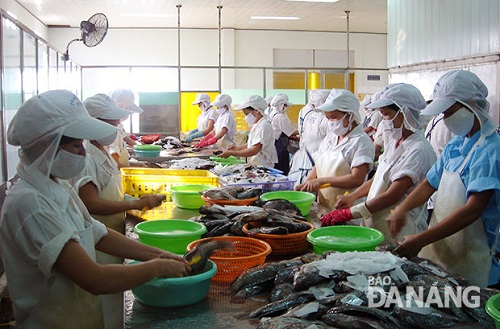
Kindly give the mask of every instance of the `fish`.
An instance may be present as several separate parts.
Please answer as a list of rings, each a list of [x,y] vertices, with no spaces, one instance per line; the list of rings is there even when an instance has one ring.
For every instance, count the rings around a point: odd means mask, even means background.
[[[321,320],[328,325],[340,329],[387,329],[379,320],[367,317],[356,315],[351,315],[340,313],[327,313],[321,317]]]
[[[277,317],[273,318],[262,318],[257,328],[258,329],[326,329],[331,327],[320,321],[313,321],[301,319],[290,317]]]
[[[245,287],[255,285],[269,281],[273,281],[277,273],[286,266],[278,262],[273,262],[271,263],[266,263],[246,270],[235,279],[231,284],[229,288],[229,292],[234,293]]]
[[[271,292],[269,297],[269,301],[272,302],[283,299],[290,295],[290,294],[294,293],[293,286],[291,283],[284,283],[277,285],[275,283],[275,285]]]
[[[262,194],[262,189],[260,188],[250,188],[238,193],[237,192],[236,198],[241,200],[253,198]]]
[[[301,267],[294,275],[294,279],[293,283],[294,291],[300,291],[316,285],[326,281],[331,280],[327,277],[321,276],[320,272],[315,263],[310,263]]]
[[[307,291],[303,291],[301,292],[297,292],[287,296],[286,298],[268,304],[256,309],[249,314],[249,317],[253,318],[258,317],[262,317],[274,315],[283,313],[295,306],[303,304],[310,301],[314,300],[314,296],[311,292]]]
[[[210,220],[203,222],[207,230],[207,232],[209,232],[220,226],[225,224],[230,223],[229,219],[223,220],[225,219],[220,219],[222,220]]]
[[[339,313],[357,316],[374,318],[378,319],[383,326],[383,328],[403,328],[402,323],[389,312],[384,311],[373,307],[360,306],[348,305],[343,305],[335,307],[328,310],[326,314],[339,314]]]
[[[229,215],[222,209],[218,207],[212,206],[207,206],[203,205],[199,207],[198,212],[201,214],[209,215],[216,214],[227,216]]]
[[[227,223],[217,226],[211,230],[206,232],[204,235],[205,237],[209,237],[222,236],[227,234],[231,232],[231,229],[234,224],[233,222],[229,221]]]
[[[236,197],[233,196],[226,192],[219,189],[210,189],[202,192],[200,192],[204,197],[219,200],[236,200]]]
[[[237,195],[245,190],[244,187],[236,185],[232,186],[229,186],[221,188],[218,190],[227,193],[232,196],[236,198],[237,198]]]
[[[234,248],[232,241],[228,240],[205,240],[196,245],[194,248],[184,254],[183,257],[189,264],[191,267],[191,275],[199,274],[203,271],[209,258],[215,250],[222,249],[233,250]]]
[[[403,308],[396,307],[394,312],[400,320],[403,327],[410,327],[426,329],[434,328],[438,329],[445,328],[482,328],[478,323],[476,327],[473,322],[465,322],[456,317],[445,313],[436,309],[431,312],[427,314],[422,314],[403,309]]]
[[[266,209],[270,209],[285,213],[286,214],[302,215],[301,211],[299,209],[296,205],[289,201],[284,199],[273,199],[275,200],[270,200],[266,202],[262,205],[262,208]]]

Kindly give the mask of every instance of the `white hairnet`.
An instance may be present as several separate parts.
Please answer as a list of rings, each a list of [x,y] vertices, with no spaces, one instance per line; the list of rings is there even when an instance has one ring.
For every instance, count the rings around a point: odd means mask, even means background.
[[[218,94],[215,99],[211,104],[211,105],[216,107],[218,108],[227,107],[229,110],[231,107],[232,99],[229,95],[225,94]]]
[[[425,99],[417,88],[412,85],[404,83],[389,84],[381,93],[380,98],[366,106],[367,108],[376,109],[389,106],[393,104],[398,106],[403,114],[404,118],[404,124],[405,128],[413,132],[415,132],[423,128],[424,124],[420,117],[420,111],[425,108],[426,104]]]
[[[126,109],[134,113],[139,113],[139,114],[143,112],[143,109],[136,105],[135,102],[135,96],[132,90],[126,89],[117,89],[110,93],[109,96],[119,107]]]
[[[117,128],[90,116],[84,106],[76,96],[67,90],[53,90],[36,95],[22,104],[17,111],[9,125],[7,133],[7,140],[9,144],[21,147],[18,151],[20,162],[16,170],[19,176],[44,192],[49,185],[51,167],[62,136],[66,136],[78,139],[99,139],[109,136],[115,132]]]
[[[360,104],[363,108],[364,107],[372,102],[372,100],[370,95],[366,95],[363,100]]]
[[[330,90],[319,89],[317,90],[313,90],[310,92],[309,103],[315,107],[317,108],[318,107],[322,105],[326,100],[330,92]]]
[[[287,106],[291,106],[292,104],[289,100],[288,95],[281,93],[277,93],[273,98],[270,105],[273,109],[275,109],[279,112],[284,112],[285,110],[285,105]]]
[[[254,108],[252,109],[257,110],[263,114],[264,114],[267,107],[267,103],[264,98],[258,95],[252,95],[244,98],[243,102],[233,109],[237,111],[245,109],[249,107]]]
[[[350,120],[350,122],[355,121],[356,123],[360,123],[361,119],[359,112],[359,108],[360,104],[356,96],[351,92],[347,90],[343,89],[332,89],[329,94],[324,104],[318,107],[318,109],[326,112],[337,111],[352,113]]]
[[[198,105],[199,103],[203,103],[208,107],[210,104],[210,97],[208,94],[204,93],[200,93],[196,95],[196,99],[195,100],[192,104],[193,105]]]
[[[98,119],[111,120],[118,120],[123,119],[132,114],[132,112],[124,108],[119,107],[110,97],[104,94],[97,94],[84,100],[83,104],[91,116]]]
[[[481,125],[481,135],[487,135],[493,131],[495,127],[488,113],[490,105],[486,99],[488,95],[488,89],[475,73],[463,70],[454,70],[446,73],[438,79],[432,97],[432,102],[421,112],[427,115],[434,115],[445,111],[458,101],[473,111],[478,118]]]

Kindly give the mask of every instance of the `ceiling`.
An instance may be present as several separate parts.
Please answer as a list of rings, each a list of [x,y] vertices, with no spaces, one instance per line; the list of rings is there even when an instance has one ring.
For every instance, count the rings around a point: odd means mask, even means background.
[[[17,0],[17,2],[48,26],[79,27],[80,22],[99,12],[107,16],[110,28],[177,28],[180,16],[180,28],[219,28],[219,10],[216,6],[223,6],[220,10],[221,28],[273,30],[318,31],[347,31],[346,10],[350,11],[349,16],[349,32],[356,32],[387,33],[387,0],[340,0],[336,3],[314,2],[303,2],[280,0]],[[258,20],[250,19],[251,16],[292,16],[301,18],[296,20]],[[177,5],[181,5],[179,16]]]

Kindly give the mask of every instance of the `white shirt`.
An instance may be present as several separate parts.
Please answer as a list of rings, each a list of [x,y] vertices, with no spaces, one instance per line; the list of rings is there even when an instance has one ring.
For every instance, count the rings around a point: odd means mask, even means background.
[[[92,314],[84,314],[85,307],[76,295],[75,289],[81,291],[79,287],[53,268],[56,261],[66,243],[71,239],[82,244],[78,231],[84,230],[85,224],[91,227],[95,244],[108,233],[104,225],[90,217],[83,204],[74,191],[65,181],[54,182],[50,181],[48,188],[51,193],[42,193],[26,182],[22,180],[15,183],[7,196],[3,207],[0,228],[0,243],[3,254],[10,294],[12,297],[17,326],[25,327],[32,314],[44,308],[48,298],[58,298],[64,302],[64,308],[51,310],[50,319],[54,319],[53,328],[59,327],[73,318],[92,316]]]
[[[402,148],[402,155],[392,164],[392,168],[390,172],[389,180],[392,182],[403,177],[407,176],[411,178],[414,186],[408,190],[405,196],[411,192],[411,190],[425,178],[428,171],[436,161],[436,156],[431,146],[424,137],[422,131],[417,131],[401,142],[398,147]],[[394,162],[394,158],[388,158],[388,154],[394,154],[394,152],[384,152],[380,157],[380,161],[384,160],[388,163]],[[391,139],[385,146],[386,150],[395,146],[396,141]]]
[[[327,151],[340,151],[347,163],[349,163],[351,169],[366,163],[369,165],[369,169],[370,171],[373,165],[374,155],[375,152],[373,143],[366,133],[363,130],[362,126],[359,123],[343,140],[338,143],[339,136],[332,133],[329,133],[321,143],[318,149],[319,150],[312,155],[315,160],[320,160],[322,154]]]
[[[227,130],[226,134],[229,140],[233,143],[234,143],[234,136],[236,132],[236,122],[235,118],[234,113],[230,110],[225,109],[219,116],[214,126],[217,135],[219,133],[222,128],[226,128]]]
[[[91,182],[95,184],[100,195],[105,187],[109,184],[110,180],[117,176],[120,173],[115,161],[108,154],[104,154],[101,150],[86,140],[86,145],[85,145],[87,154],[85,160],[85,166],[81,173],[74,177],[70,181],[74,186],[77,191],[83,186],[89,182]],[[117,185],[121,186],[121,182]],[[120,201],[119,199],[114,201]]]
[[[445,146],[453,135],[444,123],[442,115],[438,115],[433,117],[429,122],[426,128],[425,132],[425,136],[431,145],[437,157],[439,157],[443,150]]]
[[[317,112],[313,110],[311,106],[308,104],[300,110],[298,120],[299,124],[300,144],[301,149],[305,147],[311,154],[315,152],[318,148],[323,139],[327,136],[328,132],[328,121],[325,116],[323,112]]]
[[[282,113],[280,113],[274,109],[273,110],[270,117],[274,134],[274,139],[277,140],[281,134],[283,132],[287,137],[291,136],[296,129],[293,125],[289,118],[286,114]]]
[[[248,148],[259,143],[263,146],[260,152],[254,156],[250,157],[248,162],[252,164],[257,166],[274,167],[274,164],[278,162],[278,159],[274,142],[275,141],[271,124],[264,116],[257,122],[253,125],[250,131],[249,136],[247,143]]]
[[[383,117],[379,110],[372,109],[374,110],[365,110],[365,117],[363,121],[363,128],[371,127],[375,129],[377,129],[378,126],[383,119]]]
[[[210,108],[204,111],[198,116],[197,121],[197,125],[198,131],[202,132],[207,128],[209,119],[214,121],[214,123],[217,121],[218,115],[216,110],[211,106],[210,107]]]

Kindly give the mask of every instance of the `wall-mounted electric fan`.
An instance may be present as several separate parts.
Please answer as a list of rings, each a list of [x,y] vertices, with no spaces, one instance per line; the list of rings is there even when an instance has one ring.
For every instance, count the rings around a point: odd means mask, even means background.
[[[92,47],[96,46],[102,42],[107,33],[108,27],[108,19],[104,14],[100,13],[96,13],[87,20],[80,23],[81,38],[72,40],[69,42],[66,48],[66,52],[64,56],[64,60],[67,61],[69,58],[69,48],[70,44],[76,41],[82,41],[88,47]]]

